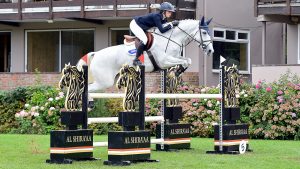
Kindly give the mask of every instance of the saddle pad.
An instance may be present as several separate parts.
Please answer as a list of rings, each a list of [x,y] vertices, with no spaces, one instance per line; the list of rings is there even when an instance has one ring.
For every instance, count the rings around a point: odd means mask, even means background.
[[[136,46],[135,48],[135,43],[133,42],[129,42],[131,43],[126,42],[125,38],[124,41],[124,45],[126,49],[128,55],[133,56],[135,56],[137,51]]]
[[[137,51],[137,49],[133,48],[135,49],[131,49],[127,51],[129,55],[134,56],[136,55]]]

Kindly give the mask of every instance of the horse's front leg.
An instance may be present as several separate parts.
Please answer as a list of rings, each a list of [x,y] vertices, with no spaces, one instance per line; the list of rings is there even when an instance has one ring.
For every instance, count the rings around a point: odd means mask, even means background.
[[[181,56],[179,55],[175,56],[172,56],[172,57],[180,59],[187,61],[189,67],[190,64],[191,66],[191,62],[192,62],[190,58]]]
[[[161,67],[166,69],[167,68],[173,67],[173,66],[177,65],[181,65],[185,68],[187,68],[191,63],[191,62],[190,58],[186,59],[188,58],[181,58],[169,56],[163,59],[161,65],[162,63]]]
[[[165,60],[165,64],[169,66],[166,68],[172,67],[176,65],[179,65],[179,68],[176,70],[175,75],[177,77],[178,77],[184,72],[188,69],[189,65],[191,65],[191,59],[189,58],[177,58],[179,57],[175,58],[174,57],[168,60]]]

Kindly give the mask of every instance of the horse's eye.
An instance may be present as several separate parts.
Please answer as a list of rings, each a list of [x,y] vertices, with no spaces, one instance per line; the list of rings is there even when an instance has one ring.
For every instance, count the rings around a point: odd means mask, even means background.
[[[205,35],[208,33],[204,31],[205,32],[201,32]]]

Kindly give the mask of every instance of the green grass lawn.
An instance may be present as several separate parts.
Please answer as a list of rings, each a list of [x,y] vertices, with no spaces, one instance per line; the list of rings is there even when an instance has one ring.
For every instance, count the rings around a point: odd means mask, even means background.
[[[194,169],[203,168],[216,169],[214,168],[231,169],[239,168],[243,169],[248,168],[266,168],[275,169],[279,168],[286,169],[291,168],[300,169],[300,141],[283,141],[261,140],[250,140],[250,147],[255,151],[241,155],[216,155],[206,154],[205,151],[213,149],[213,139],[193,138],[192,141],[192,149],[175,152],[162,152],[152,151],[151,158],[159,160],[161,161],[157,163],[143,163],[133,164],[124,168],[147,169],[184,169],[189,168]],[[103,161],[107,159],[107,148],[96,148],[94,152],[94,157],[102,159],[96,161],[74,162],[70,165],[64,165],[48,164],[44,161],[49,158],[49,147],[50,135],[0,135],[0,169],[45,169],[58,168],[71,169],[76,168],[80,169],[99,168],[111,168],[115,169],[124,167],[108,166],[103,166]],[[94,141],[105,141],[107,137],[103,136],[96,136]]]

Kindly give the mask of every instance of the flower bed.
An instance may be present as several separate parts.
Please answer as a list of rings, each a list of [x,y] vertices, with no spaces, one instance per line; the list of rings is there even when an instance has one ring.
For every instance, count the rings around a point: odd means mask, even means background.
[[[240,98],[241,118],[240,122],[250,124],[250,136],[254,138],[279,139],[299,139],[300,135],[300,79],[296,76],[292,76],[288,73],[281,77],[279,81],[267,84],[261,80],[254,85],[241,82],[240,92],[238,96]],[[0,92],[0,133],[32,133],[43,134],[48,133],[52,130],[61,129],[59,115],[59,111],[64,105],[64,94],[55,88],[42,86],[34,87],[21,88],[8,92]],[[217,124],[218,120],[220,100],[214,99],[181,99],[180,104],[183,108],[184,115],[181,122],[192,124],[192,136],[209,137],[213,137],[213,125]],[[96,109],[89,113],[90,117],[117,116],[118,112],[122,110],[122,99],[109,99],[107,100],[98,100],[96,103]],[[179,89],[179,93],[198,93],[215,94],[219,93],[219,87],[198,87],[186,85],[182,85]],[[146,115],[160,115],[161,109],[161,101],[156,99],[146,99]],[[110,130],[120,130],[121,128],[115,124],[93,124],[89,126],[98,134],[105,134]],[[156,123],[146,123],[146,128],[151,129],[153,134]]]

